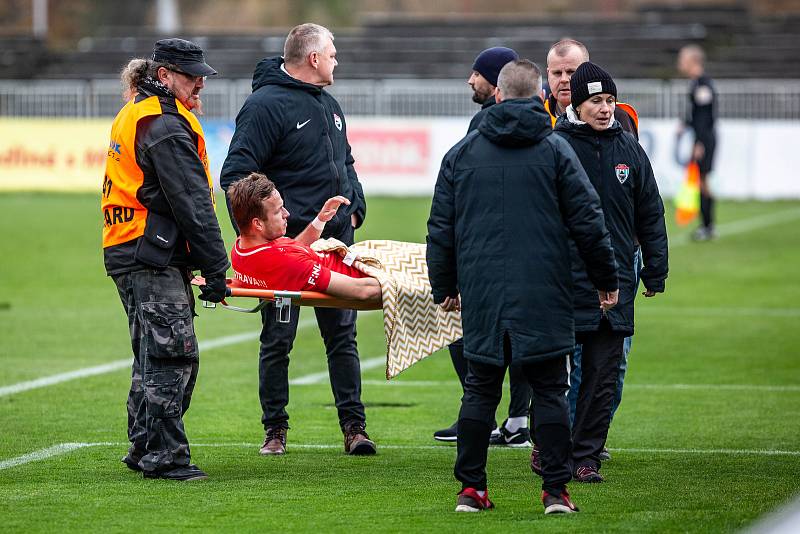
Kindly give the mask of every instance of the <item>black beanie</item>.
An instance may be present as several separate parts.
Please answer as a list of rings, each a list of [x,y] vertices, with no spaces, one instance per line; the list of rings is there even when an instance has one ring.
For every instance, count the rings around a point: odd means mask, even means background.
[[[497,80],[500,70],[509,62],[519,59],[518,55],[514,50],[504,47],[494,47],[485,50],[478,55],[473,64],[472,70],[476,71],[482,75],[486,80],[494,86],[497,86]]]
[[[617,91],[615,83],[608,73],[596,64],[589,62],[585,62],[578,67],[570,79],[571,105],[575,108],[595,94],[606,93],[617,97]]]

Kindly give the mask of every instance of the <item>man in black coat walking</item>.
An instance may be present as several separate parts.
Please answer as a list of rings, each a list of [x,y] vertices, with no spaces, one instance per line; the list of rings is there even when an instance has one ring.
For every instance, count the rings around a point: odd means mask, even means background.
[[[448,310],[463,309],[464,344],[468,370],[458,425],[458,450],[454,473],[462,485],[455,511],[479,511],[493,506],[487,494],[486,461],[492,420],[501,395],[503,376],[508,365],[520,365],[532,388],[535,438],[541,448],[544,473],[542,498],[546,513],[577,511],[565,489],[570,477],[570,431],[567,400],[569,355],[574,346],[569,238],[576,242],[599,295],[598,309],[613,307],[617,296],[616,263],[598,198],[576,156],[564,140],[552,134],[550,120],[537,96],[541,87],[541,70],[528,60],[518,60],[507,64],[499,74],[496,105],[491,107],[479,127],[454,146],[444,158],[436,186],[428,224],[427,257],[434,300]]]
[[[467,133],[476,130],[490,108],[496,103],[495,93],[499,72],[508,62],[518,59],[518,55],[514,50],[504,47],[492,47],[481,52],[474,61],[471,74],[467,82],[473,90],[472,100],[482,108],[475,114],[470,122]],[[490,443],[496,445],[515,447],[528,447],[532,444],[528,425],[528,415],[531,398],[531,391],[526,378],[517,367],[511,367],[509,371],[510,398],[509,402],[508,417],[499,428],[493,430]],[[457,340],[448,347],[453,365],[463,389],[467,372],[467,361],[464,357],[463,340]],[[434,432],[434,440],[452,442],[457,440],[457,421],[449,427]]]
[[[286,235],[293,238],[309,224],[319,225],[323,238],[333,237],[349,245],[353,243],[354,229],[363,223],[366,212],[366,202],[354,168],[343,113],[338,103],[323,87],[333,84],[333,71],[337,64],[333,36],[329,30],[316,24],[303,24],[292,29],[286,40],[283,57],[266,58],[257,65],[253,81],[253,90],[237,116],[236,128],[221,175],[221,185],[226,191],[231,184],[253,172],[264,173],[275,183],[290,214]],[[364,407],[361,401],[361,382],[355,330],[356,314],[355,310],[314,308],[326,348],[330,378],[344,440],[345,451],[350,454],[374,454],[377,449],[366,433]],[[259,366],[259,394],[263,413],[262,420],[266,433],[260,452],[265,455],[284,453],[289,419],[286,409],[289,394],[288,375],[289,355],[296,333],[299,310],[293,307],[289,323],[277,322],[275,306],[269,305],[262,312],[262,327]],[[325,224],[314,217],[328,198],[338,194],[351,202]]]

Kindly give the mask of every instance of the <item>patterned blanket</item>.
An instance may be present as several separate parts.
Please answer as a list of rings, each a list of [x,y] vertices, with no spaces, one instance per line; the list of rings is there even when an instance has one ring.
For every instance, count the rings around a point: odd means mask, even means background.
[[[462,337],[461,312],[445,312],[433,302],[425,257],[426,247],[422,244],[383,240],[371,240],[354,244],[348,250],[359,256],[353,266],[378,280],[381,286],[385,336],[387,349],[386,374],[387,379],[393,378],[415,363]],[[311,247],[317,251],[335,251],[343,256],[347,254],[348,247],[334,239],[316,241]]]

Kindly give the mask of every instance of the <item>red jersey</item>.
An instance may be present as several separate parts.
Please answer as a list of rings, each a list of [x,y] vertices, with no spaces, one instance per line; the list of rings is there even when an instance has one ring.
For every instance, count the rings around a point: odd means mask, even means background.
[[[243,287],[262,289],[297,291],[312,291],[325,292],[329,285],[332,271],[355,278],[363,278],[368,276],[353,267],[345,265],[338,253],[315,252],[308,246],[287,237],[281,237],[270,242],[249,248],[242,248],[238,237],[230,254],[235,281]]]

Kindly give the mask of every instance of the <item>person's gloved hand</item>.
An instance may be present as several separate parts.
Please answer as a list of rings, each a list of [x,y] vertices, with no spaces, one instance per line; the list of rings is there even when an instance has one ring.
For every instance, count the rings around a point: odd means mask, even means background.
[[[205,277],[205,285],[201,285],[200,288],[201,294],[199,295],[199,299],[206,301],[217,303],[221,302],[228,294],[228,289],[226,285],[226,280],[224,272]]]

